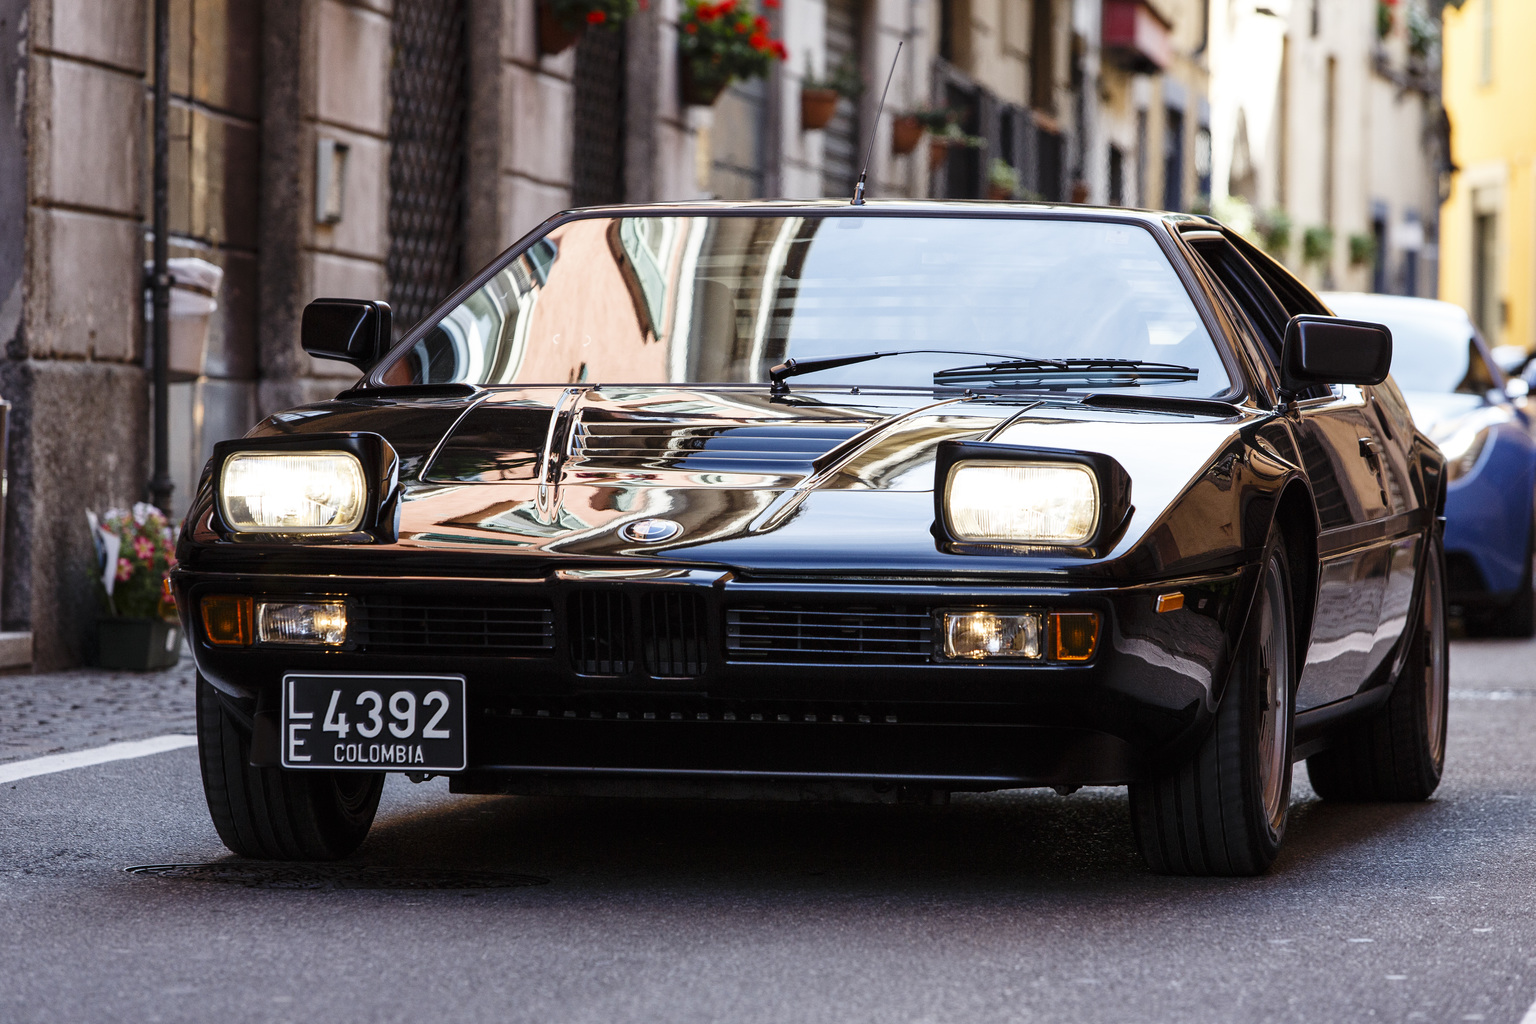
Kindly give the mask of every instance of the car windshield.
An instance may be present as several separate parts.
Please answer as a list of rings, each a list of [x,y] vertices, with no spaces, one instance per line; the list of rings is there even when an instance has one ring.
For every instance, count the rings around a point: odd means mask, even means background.
[[[485,385],[767,382],[770,368],[784,361],[893,349],[935,349],[821,370],[795,384],[933,386],[935,372],[978,362],[976,352],[1008,357],[1122,359],[1181,365],[1195,370],[1194,380],[1150,381],[1140,386],[1165,394],[1206,397],[1228,392],[1232,385],[1220,354],[1168,259],[1145,227],[1110,222],[986,217],[690,215],[576,219],[557,225],[383,368],[380,380],[389,385],[458,383]]]
[[[1391,375],[1401,390],[1438,393],[1456,392],[1481,395],[1499,386],[1473,338],[1473,326],[1460,310],[1433,303],[1412,301],[1389,302],[1367,296],[1356,299],[1348,295],[1327,295],[1326,300],[1337,314],[1343,317],[1385,324],[1392,333],[1393,346]]]

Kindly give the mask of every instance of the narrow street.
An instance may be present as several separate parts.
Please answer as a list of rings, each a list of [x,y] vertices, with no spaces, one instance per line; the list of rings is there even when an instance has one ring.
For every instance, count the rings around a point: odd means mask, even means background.
[[[373,834],[353,862],[325,867],[266,865],[229,859],[207,819],[193,748],[8,781],[0,793],[0,1021],[37,1021],[873,1021],[1520,1021],[1536,996],[1536,727],[1535,642],[1460,641],[1453,645],[1450,761],[1438,797],[1424,806],[1324,806],[1299,784],[1288,843],[1271,876],[1256,880],[1179,880],[1148,875],[1134,851],[1121,790],[1086,790],[1064,799],[1044,790],[958,798],[947,808],[452,798],[441,780],[418,786],[392,776]],[[0,679],[0,740],[6,761],[191,730],[187,662],[178,671],[142,677],[88,673]]]

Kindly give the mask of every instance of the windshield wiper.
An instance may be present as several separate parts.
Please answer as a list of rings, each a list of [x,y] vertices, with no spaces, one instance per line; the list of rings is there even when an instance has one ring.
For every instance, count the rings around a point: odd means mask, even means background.
[[[1121,358],[1073,358],[1051,359],[1013,358],[1002,361],[947,369],[934,373],[934,383],[946,385],[994,385],[1013,386],[1038,384],[1053,388],[1080,386],[1105,387],[1135,387],[1144,384],[1187,382],[1197,380],[1198,369],[1180,365]]]
[[[789,389],[785,381],[790,377],[893,356],[915,354],[972,355],[1010,360],[1016,357],[994,352],[942,349],[911,349],[857,354],[846,354],[804,359],[789,359],[770,368],[771,393],[777,395],[787,394]]]

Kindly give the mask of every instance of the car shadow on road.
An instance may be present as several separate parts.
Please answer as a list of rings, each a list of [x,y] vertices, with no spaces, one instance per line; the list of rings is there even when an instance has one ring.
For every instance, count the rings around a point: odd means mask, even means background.
[[[385,810],[355,861],[396,870],[507,871],[549,878],[555,887],[602,891],[686,887],[697,891],[769,891],[800,887],[871,891],[927,889],[952,895],[1061,890],[1142,890],[1150,883],[1183,888],[1233,885],[1232,880],[1159,879],[1148,872],[1135,849],[1124,789],[1091,789],[1063,799],[1044,789],[957,796],[949,806],[846,805],[678,800],[468,797]],[[1305,797],[1295,802],[1286,846],[1264,885],[1292,886],[1381,855],[1383,847],[1413,850],[1414,870],[1429,875],[1455,872],[1457,839],[1444,837],[1435,805],[1331,805]]]

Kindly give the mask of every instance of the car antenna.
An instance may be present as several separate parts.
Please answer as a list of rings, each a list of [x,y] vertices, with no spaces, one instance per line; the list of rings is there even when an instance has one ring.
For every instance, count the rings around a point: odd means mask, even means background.
[[[864,197],[867,173],[878,131],[878,124],[904,41],[899,39],[897,46],[873,124],[874,128],[864,162],[854,190],[851,205],[858,206],[865,205]]]

